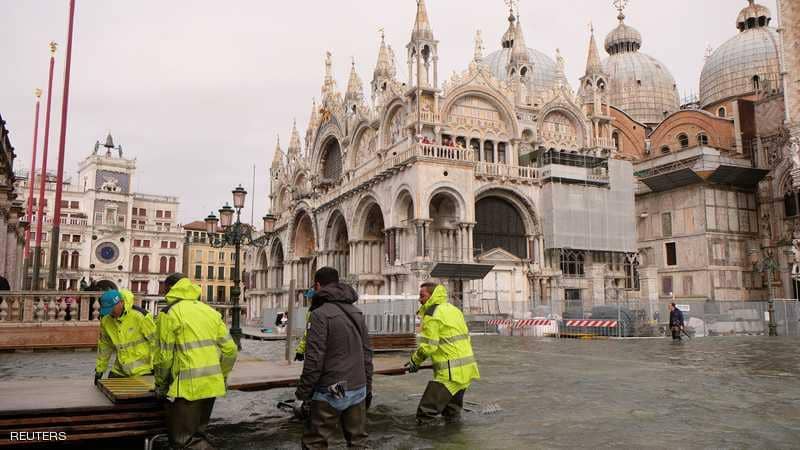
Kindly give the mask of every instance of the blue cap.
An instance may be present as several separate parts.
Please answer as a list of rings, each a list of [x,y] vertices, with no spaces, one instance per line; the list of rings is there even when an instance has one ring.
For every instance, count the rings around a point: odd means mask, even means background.
[[[112,310],[121,300],[121,294],[116,290],[111,290],[105,292],[100,299],[100,316],[102,317],[110,314]]]

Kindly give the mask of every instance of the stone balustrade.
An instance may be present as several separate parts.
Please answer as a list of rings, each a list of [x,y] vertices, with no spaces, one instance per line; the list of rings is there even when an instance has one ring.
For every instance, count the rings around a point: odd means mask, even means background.
[[[29,292],[7,291],[0,295],[0,326],[11,324],[36,323],[62,323],[71,321],[80,322],[99,321],[99,292],[77,292],[73,291],[55,292],[51,291],[41,292]]]
[[[494,177],[511,179],[515,180],[530,181],[539,180],[541,175],[536,167],[514,166],[504,164],[484,162],[475,162],[475,175],[479,177],[491,178]]]

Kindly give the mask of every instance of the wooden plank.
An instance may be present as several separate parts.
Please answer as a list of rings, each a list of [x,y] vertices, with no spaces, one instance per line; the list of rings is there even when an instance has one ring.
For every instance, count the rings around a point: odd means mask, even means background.
[[[154,388],[154,378],[151,376],[137,377],[115,378],[102,379],[98,384],[98,389],[114,403],[119,403],[127,401],[147,399],[155,399]]]
[[[31,426],[53,424],[75,424],[87,422],[92,423],[96,423],[110,421],[124,420],[145,419],[159,417],[163,417],[165,413],[163,409],[159,408],[151,411],[147,411],[120,413],[97,414],[81,415],[74,416],[64,415],[35,417],[25,417],[10,419],[0,419],[0,431],[13,427],[21,425]]]

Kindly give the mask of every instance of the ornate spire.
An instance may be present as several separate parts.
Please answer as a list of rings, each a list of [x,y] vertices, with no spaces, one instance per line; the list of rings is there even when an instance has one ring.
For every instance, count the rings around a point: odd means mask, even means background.
[[[106,140],[104,146],[105,147],[109,149],[114,148],[114,144],[112,136],[109,131],[109,133],[107,135]]]
[[[530,58],[526,44],[520,20],[518,15],[516,22],[515,37],[513,43],[511,55],[511,60],[512,64],[526,64],[530,63]]]
[[[556,82],[558,87],[560,88],[565,86],[569,86],[566,76],[565,71],[565,62],[563,57],[560,52],[560,49],[556,48]]]
[[[421,40],[434,40],[434,38],[426,7],[424,0],[417,0],[417,10],[416,17],[411,39],[412,41]]]
[[[363,85],[361,80],[356,71],[354,57],[351,64],[351,69],[344,101],[347,105],[356,104],[360,104],[363,100]]]
[[[513,10],[510,6],[508,21],[509,25],[507,29],[502,38],[501,43],[502,48],[512,48],[515,40],[516,30],[515,22],[516,20]]]
[[[585,75],[590,75],[594,73],[602,72],[602,66],[597,45],[594,34],[594,30],[593,25],[590,24],[590,37],[587,60]]]
[[[615,0],[613,1],[614,7],[618,10],[618,14],[617,18],[620,22],[621,23],[623,22],[626,16],[625,17],[624,11],[628,4],[629,0]]]
[[[318,123],[319,118],[318,113],[318,109],[316,103],[315,98],[312,98],[312,103],[311,114],[309,119],[308,128],[310,130],[316,127]]]
[[[337,92],[336,82],[333,76],[332,63],[332,55],[330,51],[327,51],[325,58],[325,77],[323,86],[322,90],[323,104],[326,100],[336,96]]]
[[[280,138],[278,134],[277,139],[276,146],[273,157],[272,166],[273,169],[277,169],[283,166],[283,154],[282,150],[280,146]]]
[[[290,140],[287,152],[290,155],[296,155],[300,153],[301,146],[299,133],[296,126],[296,118],[293,122],[293,125],[290,136]]]
[[[481,30],[477,30],[475,37],[474,58],[474,62],[478,62],[482,61],[483,57],[483,49],[484,51],[483,41],[482,37]]]
[[[386,46],[384,32],[384,31],[382,27],[380,30],[381,40],[377,62],[373,74],[373,80],[377,80],[381,78],[393,78],[395,75],[395,69],[394,65],[393,54],[390,47]]]
[[[615,29],[610,32],[606,38],[604,47],[609,54],[614,54],[632,52],[636,52],[641,48],[642,42],[642,36],[640,32],[633,27],[624,23],[625,17],[624,10],[628,4],[628,0],[614,0],[613,3],[618,12],[619,25]]]

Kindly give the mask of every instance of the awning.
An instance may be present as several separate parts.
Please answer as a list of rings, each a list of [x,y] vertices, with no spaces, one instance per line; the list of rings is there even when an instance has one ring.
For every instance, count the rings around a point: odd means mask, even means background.
[[[758,169],[750,167],[744,167],[725,165],[719,165],[713,172],[709,178],[709,181],[720,184],[726,184],[743,187],[754,187],[766,176],[769,171],[762,169]]]
[[[430,276],[436,278],[444,278],[466,280],[477,280],[482,279],[493,269],[494,265],[490,264],[451,263],[437,263],[431,271]]]
[[[701,182],[704,180],[694,171],[690,168],[682,168],[682,169],[645,178],[640,180],[644,183],[654,192],[664,191]]]

